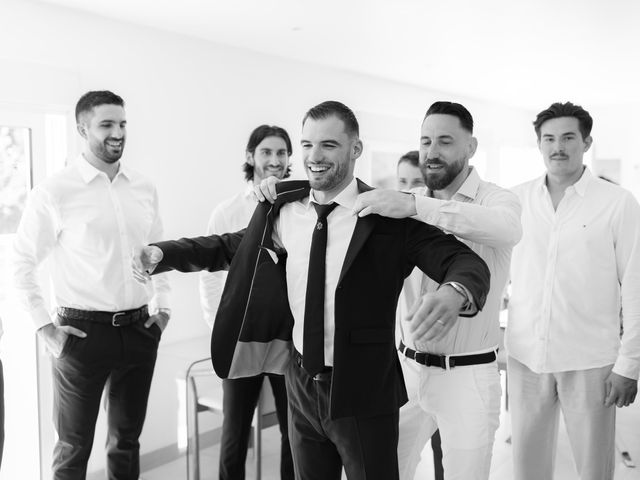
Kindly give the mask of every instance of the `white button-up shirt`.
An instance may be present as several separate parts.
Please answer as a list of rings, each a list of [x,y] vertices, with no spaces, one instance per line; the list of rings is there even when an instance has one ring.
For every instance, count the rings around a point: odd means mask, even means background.
[[[220,234],[239,231],[247,227],[258,203],[251,183],[246,190],[220,203],[214,210],[209,220],[207,228],[207,235]],[[211,272],[202,271],[200,275],[200,298],[205,320],[212,329],[227,275],[227,271]]]
[[[543,176],[514,188],[522,204],[523,239],[514,250],[511,270],[512,290],[506,339],[507,353],[536,372],[543,373],[589,369],[614,364],[614,373],[637,380],[640,369],[640,207],[630,192],[603,180],[595,178],[587,168],[575,184],[567,188],[555,211]],[[624,335],[620,341],[621,322],[624,327]]]
[[[502,293],[507,280],[512,249],[521,237],[520,204],[517,198],[511,191],[482,180],[475,169],[471,167],[468,177],[449,201],[433,198],[426,187],[414,189],[417,215],[412,218],[437,226],[447,233],[451,233],[468,246],[484,260],[491,273],[490,287],[484,308],[473,317],[459,317],[453,328],[440,340],[416,345],[410,335],[407,321],[402,318],[400,323],[406,345],[417,350],[441,355],[481,353],[496,349],[500,338],[499,316]],[[417,300],[416,293],[418,289],[414,283],[407,286],[407,282],[416,282],[413,275],[405,281],[403,293],[406,311]],[[422,293],[435,291],[439,285],[422,273]]]
[[[303,354],[303,335],[305,303],[309,260],[312,234],[317,222],[317,213],[311,202],[315,201],[313,189],[310,196],[300,201],[288,203],[282,206],[274,229],[274,233],[288,253],[286,268],[288,298],[294,319],[293,336],[294,347]],[[326,254],[324,328],[324,351],[325,365],[333,366],[333,349],[335,326],[335,292],[348,247],[356,225],[357,217],[353,210],[358,193],[357,183],[355,177],[349,185],[332,200],[339,205],[327,217],[327,247]]]
[[[143,285],[134,280],[132,266],[133,250],[162,239],[162,226],[159,214],[157,193],[153,185],[145,178],[121,164],[119,171],[111,182],[106,174],[88,163],[81,154],[77,161],[35,187],[31,193],[14,242],[14,278],[16,287],[37,328],[52,322],[37,277],[38,265],[47,258],[52,262],[50,272],[57,306],[88,310],[113,312],[137,308],[148,303],[155,292],[154,305],[160,308],[168,307],[169,286],[165,275],[153,276],[152,285]]]

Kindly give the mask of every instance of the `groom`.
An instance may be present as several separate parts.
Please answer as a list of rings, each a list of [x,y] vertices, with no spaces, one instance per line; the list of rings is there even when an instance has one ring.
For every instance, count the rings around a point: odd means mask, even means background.
[[[405,277],[417,266],[442,286],[438,290],[421,298],[413,309],[410,327],[416,337],[430,340],[440,338],[450,330],[460,315],[472,316],[483,306],[489,285],[489,272],[484,262],[465,245],[435,227],[409,219],[391,219],[373,215],[359,219],[353,210],[358,193],[371,189],[353,176],[355,162],[362,152],[358,123],[352,111],[340,102],[328,101],[311,108],[304,117],[301,143],[304,165],[309,181],[293,181],[277,184],[278,196],[274,204],[259,204],[247,229],[235,233],[157,243],[144,249],[136,261],[141,276],[173,269],[185,272],[230,269],[212,335],[212,356],[216,372],[223,378],[247,376],[264,372],[285,373],[290,413],[290,439],[297,479],[339,480],[343,466],[349,480],[397,480],[398,410],[408,399],[394,343],[396,303]],[[433,363],[445,360],[434,356]]]

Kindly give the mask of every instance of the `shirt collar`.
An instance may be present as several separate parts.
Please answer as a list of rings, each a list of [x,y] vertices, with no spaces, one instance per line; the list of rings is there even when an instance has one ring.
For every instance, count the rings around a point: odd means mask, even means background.
[[[588,184],[592,180],[593,176],[588,167],[585,164],[584,168],[583,173],[576,183],[567,188],[573,187],[575,189],[576,193],[583,197],[584,197]],[[542,193],[547,191],[546,180],[546,173],[539,177],[536,181],[536,188]]]
[[[471,166],[467,177],[463,183],[459,188],[455,195],[461,195],[472,200],[475,200],[478,190],[480,186],[480,177],[475,168]]]
[[[244,192],[244,196],[246,199],[251,198],[254,194],[254,183],[251,181],[249,181],[246,188]]]
[[[77,159],[77,167],[83,180],[88,184],[99,175],[104,173],[89,163],[86,159],[83,154],[80,154]],[[131,171],[120,162],[118,172],[114,178],[114,181],[118,176],[122,176],[128,179],[131,179]]]
[[[354,177],[350,183],[339,193],[334,198],[332,201],[343,207],[353,210],[359,192],[356,178]],[[311,202],[318,203],[315,199],[314,193],[314,189],[310,189],[310,194],[307,201],[307,208],[311,208]]]

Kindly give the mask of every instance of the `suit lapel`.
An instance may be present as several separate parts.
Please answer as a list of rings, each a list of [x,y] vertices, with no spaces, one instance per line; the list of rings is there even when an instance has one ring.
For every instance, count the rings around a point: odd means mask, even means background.
[[[353,263],[359,252],[368,238],[376,224],[377,220],[377,215],[369,215],[365,217],[359,217],[356,223],[352,237],[346,253],[345,258],[338,282],[339,285]],[[371,190],[373,189],[357,178],[358,191],[360,193]]]

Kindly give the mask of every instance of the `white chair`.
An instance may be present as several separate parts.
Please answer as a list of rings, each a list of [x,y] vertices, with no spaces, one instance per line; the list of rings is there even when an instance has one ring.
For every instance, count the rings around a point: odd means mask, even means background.
[[[191,363],[187,369],[185,377],[186,391],[187,446],[187,480],[200,480],[200,443],[199,414],[205,412],[223,415],[223,398],[222,380],[217,377],[213,371],[210,358],[204,358]],[[249,447],[253,446],[254,451],[255,479],[261,480],[261,458],[262,448],[261,433],[262,429],[278,424],[273,395],[269,382],[265,380],[253,419],[251,437]]]

